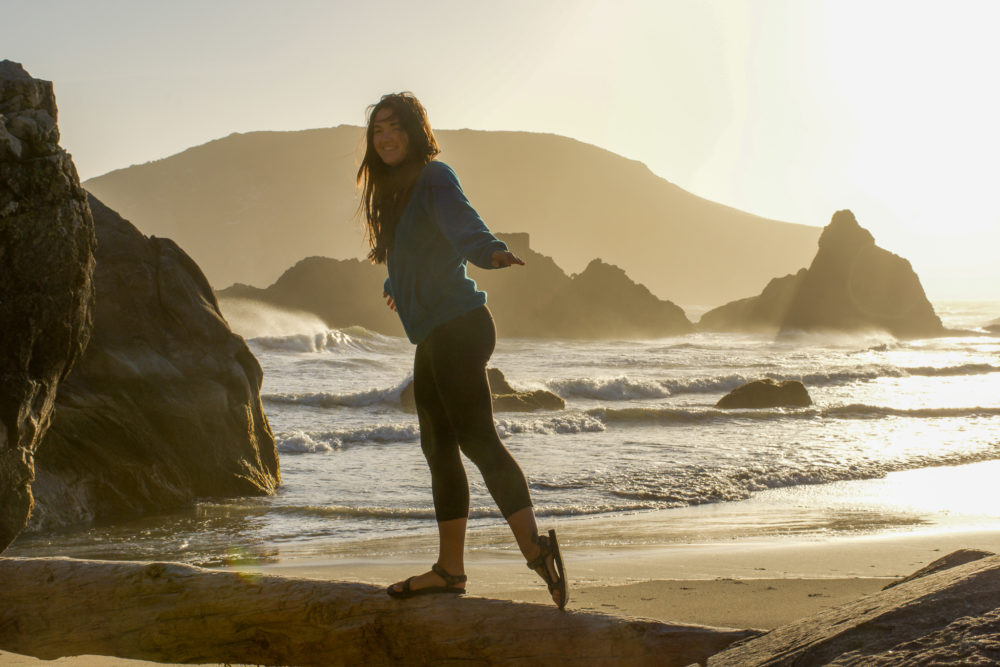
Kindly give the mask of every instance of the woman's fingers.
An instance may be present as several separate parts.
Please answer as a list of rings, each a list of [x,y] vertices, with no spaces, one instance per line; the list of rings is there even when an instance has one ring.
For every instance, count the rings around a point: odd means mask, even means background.
[[[513,264],[524,265],[524,261],[519,258],[512,253],[508,251],[497,250],[492,253],[491,258],[493,267],[498,268],[506,267]]]

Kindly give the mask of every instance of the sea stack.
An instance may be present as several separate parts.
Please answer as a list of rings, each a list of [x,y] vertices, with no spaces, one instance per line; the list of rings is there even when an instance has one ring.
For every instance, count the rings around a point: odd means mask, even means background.
[[[868,329],[885,330],[899,338],[933,337],[945,333],[942,324],[928,300],[917,276],[907,260],[877,246],[871,233],[860,226],[850,210],[842,210],[835,213],[819,239],[819,249],[805,276],[801,281],[782,324],[780,334],[817,331],[860,331]]]
[[[242,338],[232,332],[220,312],[210,285],[194,261],[171,240],[146,236],[95,198],[89,198],[98,240],[95,276],[97,298],[93,334],[87,350],[59,388],[53,420],[36,457],[35,507],[27,531],[121,519],[189,504],[196,498],[267,494],[274,491],[280,480],[276,446],[260,400],[261,368]]]
[[[86,348],[92,324],[95,235],[91,214],[75,168],[68,154],[58,146],[57,108],[51,82],[33,79],[19,64],[5,60],[0,63],[0,270],[0,429],[0,551],[6,548],[23,528],[33,507],[34,456],[51,422],[57,386]]]

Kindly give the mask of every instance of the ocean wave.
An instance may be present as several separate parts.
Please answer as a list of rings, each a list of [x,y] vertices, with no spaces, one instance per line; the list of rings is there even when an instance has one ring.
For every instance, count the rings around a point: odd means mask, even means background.
[[[860,404],[853,404],[826,408],[821,411],[822,415],[827,417],[856,418],[904,417],[915,418],[952,418],[993,417],[1000,416],[1000,407],[963,407],[941,408],[921,408],[905,409],[882,406],[875,406]]]
[[[414,442],[419,440],[419,426],[415,424],[379,424],[359,429],[316,432],[292,431],[292,432],[276,434],[275,438],[278,451],[291,454],[300,453],[321,453],[339,450],[346,446],[370,443],[380,443]]]
[[[396,342],[393,338],[379,334],[358,326],[312,332],[300,332],[286,335],[272,336],[259,336],[248,339],[250,345],[262,350],[298,353],[347,351],[356,351],[373,353],[384,352],[395,346]]]
[[[533,433],[549,435],[554,434],[571,434],[587,432],[600,432],[606,430],[604,423],[588,414],[567,414],[557,416],[532,420],[496,419],[495,421],[498,433],[501,438],[524,433]]]
[[[400,508],[371,506],[319,505],[274,505],[269,508],[270,512],[286,515],[333,519],[339,518],[382,519],[405,521],[414,520],[424,521],[434,520],[436,516],[433,507],[420,507]],[[580,516],[641,509],[654,509],[660,506],[656,502],[638,506],[634,503],[599,502],[590,504],[551,505],[543,507],[536,507],[534,512],[537,517],[570,516]],[[474,507],[469,508],[469,519],[490,518],[499,518],[503,515],[496,506]]]
[[[769,378],[778,381],[797,380],[809,387],[838,386],[887,378],[903,378],[913,376],[940,377],[984,374],[1000,372],[1000,366],[981,363],[946,367],[899,367],[884,365],[848,370],[800,374],[767,372],[750,375],[739,373],[708,377],[695,377],[660,380],[632,378],[622,376],[611,378],[582,378],[551,380],[545,383],[547,388],[566,398],[572,397],[612,401],[664,398],[680,394],[705,393],[725,393],[756,379]]]
[[[616,377],[614,378],[591,378],[555,380],[546,383],[550,390],[564,397],[575,397],[605,400],[629,400],[649,398],[661,398],[670,396],[671,392],[663,383],[653,380],[630,379],[626,377]]]
[[[947,377],[952,376],[979,375],[1000,372],[1000,367],[985,363],[980,363],[976,364],[966,364],[957,366],[941,367],[920,367],[906,368],[902,369],[909,375],[914,376],[928,376],[933,377],[942,376]]]
[[[349,407],[364,407],[379,404],[399,405],[401,392],[410,382],[412,378],[408,377],[394,387],[374,389],[362,392],[340,394],[325,392],[313,392],[298,394],[279,393],[260,395],[263,401],[280,404],[301,405],[322,408]]]
[[[603,485],[606,492],[617,498],[635,503],[634,509],[647,509],[651,505],[664,509],[676,507],[746,500],[758,492],[775,489],[884,478],[889,473],[923,468],[962,465],[999,459],[1000,452],[992,449],[973,452],[949,453],[920,455],[898,460],[876,461],[855,461],[846,465],[811,464],[785,459],[768,464],[749,464],[730,469],[707,469],[696,467],[681,470],[636,472],[613,479],[591,480],[588,485]]]
[[[909,409],[859,404],[827,407],[751,409],[743,410],[696,409],[643,407],[615,409],[602,407],[590,409],[584,413],[605,424],[624,423],[670,425],[694,424],[715,421],[766,421],[784,419],[809,419],[826,418],[849,419],[875,419],[887,417],[897,417],[921,419],[947,418],[1000,417],[1000,407],[915,408]]]

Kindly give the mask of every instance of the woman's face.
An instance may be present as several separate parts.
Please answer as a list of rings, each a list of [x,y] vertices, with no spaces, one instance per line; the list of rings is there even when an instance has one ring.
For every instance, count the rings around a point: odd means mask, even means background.
[[[397,166],[405,160],[409,146],[409,137],[390,107],[384,107],[377,112],[373,122],[373,142],[376,153],[387,166]]]

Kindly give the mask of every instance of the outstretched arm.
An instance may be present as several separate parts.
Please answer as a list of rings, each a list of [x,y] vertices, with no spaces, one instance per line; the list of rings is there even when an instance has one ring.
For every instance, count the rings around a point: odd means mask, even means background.
[[[496,238],[487,227],[485,223],[469,202],[462,189],[456,173],[447,165],[439,162],[432,162],[426,168],[433,169],[429,183],[431,190],[433,213],[438,227],[458,253],[476,266],[486,269],[498,268],[524,263],[511,253],[505,243]]]

